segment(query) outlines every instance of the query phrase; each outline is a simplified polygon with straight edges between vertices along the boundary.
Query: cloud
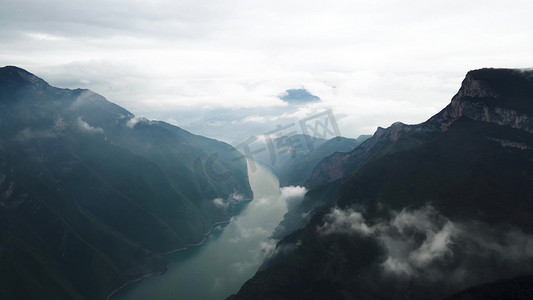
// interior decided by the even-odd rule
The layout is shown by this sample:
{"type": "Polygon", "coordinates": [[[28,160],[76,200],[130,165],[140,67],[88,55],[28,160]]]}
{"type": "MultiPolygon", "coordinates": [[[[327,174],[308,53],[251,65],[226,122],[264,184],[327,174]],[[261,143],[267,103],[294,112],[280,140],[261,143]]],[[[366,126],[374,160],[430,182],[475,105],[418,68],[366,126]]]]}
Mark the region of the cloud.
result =
{"type": "Polygon", "coordinates": [[[458,224],[456,233],[457,241],[465,245],[470,253],[476,253],[481,256],[486,257],[497,257],[509,263],[520,263],[533,258],[533,236],[525,233],[518,229],[510,227],[490,227],[478,222],[471,222],[458,224]]]}
{"type": "Polygon", "coordinates": [[[300,202],[304,199],[305,194],[307,193],[307,189],[305,187],[301,186],[290,186],[286,187],[283,187],[279,190],[281,190],[281,195],[282,199],[286,202],[288,206],[292,206],[300,202]]]}
{"type": "Polygon", "coordinates": [[[89,133],[103,133],[104,131],[103,129],[98,127],[94,127],[90,125],[86,122],[80,117],[78,117],[76,123],[77,126],[81,131],[89,133]]]}
{"type": "Polygon", "coordinates": [[[98,95],[89,90],[83,90],[70,105],[70,109],[76,110],[81,108],[87,105],[87,104],[94,103],[97,96],[98,95]]]}
{"type": "Polygon", "coordinates": [[[234,192],[228,196],[226,200],[225,200],[221,198],[217,198],[213,199],[213,203],[217,208],[226,210],[227,209],[245,200],[243,195],[236,192],[234,192]]]}
{"type": "Polygon", "coordinates": [[[130,128],[134,128],[136,124],[140,123],[149,124],[150,124],[151,121],[146,118],[137,116],[131,118],[126,122],[126,126],[130,128]]]}
{"type": "Polygon", "coordinates": [[[263,123],[267,122],[267,118],[262,116],[250,115],[251,116],[247,116],[241,121],[244,123],[255,122],[259,123],[263,123]]]}
{"type": "Polygon", "coordinates": [[[453,254],[449,246],[453,243],[451,237],[455,229],[454,224],[439,214],[431,207],[431,206],[427,206],[420,209],[411,211],[403,210],[395,215],[389,223],[382,223],[376,226],[377,238],[387,253],[387,258],[382,264],[383,269],[387,272],[412,276],[416,276],[428,269],[434,263],[442,260],[453,254]]]}
{"type": "Polygon", "coordinates": [[[27,36],[34,39],[44,41],[59,41],[66,40],[66,38],[64,37],[52,35],[44,33],[34,32],[33,32],[26,33],[27,36]]]}
{"type": "Polygon", "coordinates": [[[533,272],[533,235],[526,234],[516,228],[500,225],[493,225],[471,221],[457,221],[453,222],[428,205],[418,209],[410,210],[404,209],[399,212],[392,212],[390,218],[373,225],[367,224],[362,214],[352,209],[341,210],[335,206],[324,218],[324,223],[317,227],[317,233],[322,236],[337,234],[370,238],[377,242],[384,254],[379,261],[383,275],[413,278],[426,282],[438,282],[463,287],[507,276],[516,276],[524,272],[533,272]]]}
{"type": "Polygon", "coordinates": [[[358,234],[367,235],[372,233],[372,229],[365,224],[365,220],[361,213],[349,209],[345,211],[338,208],[334,208],[325,218],[325,223],[319,227],[318,227],[317,231],[323,235],[338,234],[349,234],[347,235],[358,234]]]}
{"type": "Polygon", "coordinates": [[[399,120],[409,124],[424,121],[449,102],[467,70],[486,66],[503,67],[528,67],[532,65],[530,32],[533,22],[529,15],[532,4],[513,0],[507,6],[495,1],[487,3],[469,2],[458,9],[455,1],[416,1],[410,8],[397,1],[384,1],[369,3],[345,0],[332,4],[321,1],[306,3],[299,1],[272,1],[252,4],[245,0],[190,1],[94,1],[90,3],[67,3],[58,0],[25,2],[4,0],[0,11],[2,44],[0,65],[19,65],[44,78],[53,85],[71,88],[88,88],[106,96],[109,100],[150,119],[175,119],[188,130],[233,141],[249,134],[242,125],[226,129],[196,126],[195,119],[207,120],[219,109],[239,112],[237,118],[226,117],[225,121],[243,120],[249,113],[246,109],[265,110],[277,108],[276,116],[289,108],[278,96],[285,91],[302,86],[336,111],[345,115],[339,122],[342,134],[352,137],[373,132],[377,126],[385,126],[399,120]]]}
{"type": "Polygon", "coordinates": [[[218,207],[219,208],[227,208],[229,205],[229,203],[227,203],[221,198],[215,198],[213,201],[214,205],[218,207]]]}

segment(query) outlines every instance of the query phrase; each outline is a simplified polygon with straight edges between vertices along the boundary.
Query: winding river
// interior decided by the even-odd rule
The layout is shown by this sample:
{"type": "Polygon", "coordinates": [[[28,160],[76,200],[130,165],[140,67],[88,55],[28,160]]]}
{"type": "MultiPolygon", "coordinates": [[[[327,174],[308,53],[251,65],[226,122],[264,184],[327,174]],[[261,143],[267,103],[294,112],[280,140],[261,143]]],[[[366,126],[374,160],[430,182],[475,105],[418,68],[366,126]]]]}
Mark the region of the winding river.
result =
{"type": "Polygon", "coordinates": [[[256,164],[257,168],[254,172],[248,169],[250,184],[255,197],[230,223],[216,227],[202,245],[168,255],[171,265],[165,274],[145,279],[137,283],[128,286],[114,295],[110,300],[180,299],[195,300],[224,299],[230,295],[237,292],[244,282],[253,276],[265,258],[274,248],[275,242],[269,238],[287,210],[287,205],[281,194],[277,177],[264,167],[256,164]]]}

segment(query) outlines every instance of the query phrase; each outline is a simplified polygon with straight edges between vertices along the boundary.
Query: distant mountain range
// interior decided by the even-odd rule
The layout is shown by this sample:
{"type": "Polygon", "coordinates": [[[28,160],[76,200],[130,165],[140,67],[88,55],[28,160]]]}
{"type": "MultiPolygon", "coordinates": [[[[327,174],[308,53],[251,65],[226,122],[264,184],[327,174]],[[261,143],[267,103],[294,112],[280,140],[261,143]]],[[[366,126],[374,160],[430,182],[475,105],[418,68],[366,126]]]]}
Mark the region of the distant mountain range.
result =
{"type": "MultiPolygon", "coordinates": [[[[275,157],[273,161],[270,151],[259,152],[254,159],[273,170],[279,178],[281,186],[304,186],[311,175],[315,166],[323,159],[337,152],[342,153],[350,152],[371,136],[363,135],[355,139],[338,136],[328,140],[303,134],[297,134],[295,135],[278,137],[272,140],[275,157]]],[[[268,145],[264,145],[263,148],[268,149],[268,145]]]]}
{"type": "Polygon", "coordinates": [[[279,237],[285,237],[278,244],[274,255],[253,278],[247,282],[233,299],[437,299],[452,295],[449,299],[482,299],[489,294],[526,300],[531,293],[533,267],[533,71],[502,69],[482,69],[469,72],[449,105],[426,122],[416,125],[394,124],[388,128],[379,128],[374,135],[350,152],[333,154],[317,164],[307,182],[308,194],[292,216],[300,215],[303,206],[310,214],[305,221],[292,222],[290,210],[284,221],[292,230],[280,230],[279,237]],[[459,292],[472,286],[477,286],[462,293],[459,292]]]}
{"type": "Polygon", "coordinates": [[[56,88],[30,73],[17,67],[0,67],[0,299],[105,299],[111,292],[129,281],[166,271],[167,262],[161,254],[201,242],[214,223],[227,220],[232,216],[234,205],[253,196],[248,182],[246,162],[233,147],[225,143],[192,134],[175,126],[138,117],[89,90],[56,88]]]}

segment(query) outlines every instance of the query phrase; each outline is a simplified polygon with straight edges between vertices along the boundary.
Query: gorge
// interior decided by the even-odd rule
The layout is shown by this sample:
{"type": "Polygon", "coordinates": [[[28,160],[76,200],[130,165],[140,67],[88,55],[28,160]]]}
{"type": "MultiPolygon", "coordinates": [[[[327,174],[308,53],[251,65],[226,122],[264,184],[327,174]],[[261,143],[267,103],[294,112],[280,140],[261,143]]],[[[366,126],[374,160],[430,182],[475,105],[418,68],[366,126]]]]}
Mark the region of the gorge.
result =
{"type": "MultiPolygon", "coordinates": [[[[167,300],[174,299],[209,300],[224,299],[230,295],[237,292],[241,285],[253,275],[275,247],[276,241],[270,238],[274,229],[281,220],[287,209],[286,201],[288,196],[289,189],[298,191],[300,189],[292,187],[280,189],[278,179],[267,169],[256,163],[257,168],[254,172],[248,169],[251,186],[254,196],[252,201],[246,204],[242,211],[227,224],[215,228],[202,245],[168,255],[171,264],[169,268],[163,275],[145,279],[140,282],[127,287],[113,296],[111,300],[158,299],[167,300]]],[[[303,197],[302,188],[298,194],[291,197],[303,197]]]]}

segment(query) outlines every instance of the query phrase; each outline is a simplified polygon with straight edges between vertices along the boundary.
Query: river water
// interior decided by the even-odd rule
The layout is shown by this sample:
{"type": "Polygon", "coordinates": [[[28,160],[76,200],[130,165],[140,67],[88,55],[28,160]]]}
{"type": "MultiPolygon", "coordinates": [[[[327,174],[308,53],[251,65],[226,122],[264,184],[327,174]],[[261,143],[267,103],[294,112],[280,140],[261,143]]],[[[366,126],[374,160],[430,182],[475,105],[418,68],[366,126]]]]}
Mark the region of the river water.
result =
{"type": "Polygon", "coordinates": [[[248,170],[250,185],[254,194],[254,198],[229,224],[216,227],[202,245],[168,255],[170,266],[165,274],[145,279],[139,282],[128,286],[114,295],[110,300],[123,300],[168,299],[177,300],[181,299],[194,300],[224,299],[230,295],[237,292],[244,282],[252,277],[262,263],[264,258],[271,253],[275,246],[275,242],[269,238],[287,210],[287,205],[281,194],[278,178],[264,167],[256,163],[256,171],[248,170]]]}

